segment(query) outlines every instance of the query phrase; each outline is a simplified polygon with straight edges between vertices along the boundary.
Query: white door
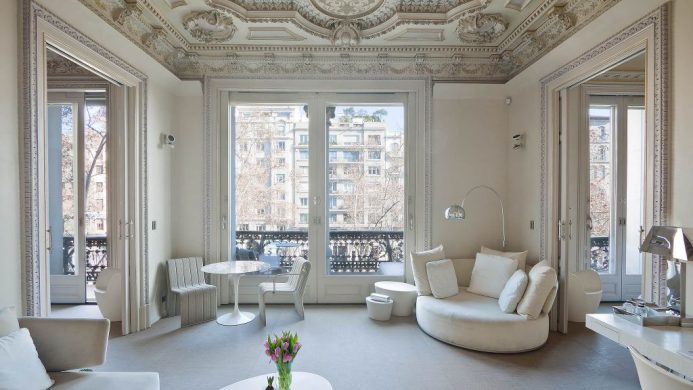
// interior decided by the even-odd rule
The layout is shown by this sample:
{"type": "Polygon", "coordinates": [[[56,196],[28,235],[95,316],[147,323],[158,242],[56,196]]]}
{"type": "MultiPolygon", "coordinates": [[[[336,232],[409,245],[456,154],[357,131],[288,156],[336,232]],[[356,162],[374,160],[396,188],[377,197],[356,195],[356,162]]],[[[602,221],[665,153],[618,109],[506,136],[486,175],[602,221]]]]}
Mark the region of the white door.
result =
{"type": "MultiPolygon", "coordinates": [[[[409,220],[406,158],[408,111],[407,94],[371,94],[299,93],[293,94],[231,93],[229,97],[228,134],[220,140],[228,149],[221,173],[227,191],[222,198],[229,213],[222,215],[223,247],[226,257],[238,259],[257,259],[288,268],[295,257],[307,257],[312,263],[311,277],[306,291],[305,302],[361,302],[371,291],[376,280],[404,280],[404,262],[405,244],[411,231],[405,228],[409,220]]],[[[248,277],[241,284],[240,295],[241,301],[255,301],[258,279],[248,277]]],[[[222,302],[227,294],[222,289],[222,302]]]]}
{"type": "Polygon", "coordinates": [[[644,225],[644,195],[645,113],[643,97],[635,96],[589,96],[588,130],[585,134],[589,146],[584,157],[589,161],[586,172],[588,185],[587,194],[588,213],[586,243],[590,260],[590,267],[599,273],[602,279],[603,301],[620,301],[641,295],[643,255],[638,252],[644,225]]]}
{"type": "Polygon", "coordinates": [[[47,256],[51,278],[50,285],[51,303],[84,303],[95,300],[93,286],[98,273],[106,267],[108,257],[107,166],[107,120],[105,91],[97,92],[49,92],[46,114],[45,155],[45,168],[44,183],[47,232],[48,237],[47,256]]]}
{"type": "Polygon", "coordinates": [[[51,278],[50,285],[51,303],[86,303],[85,265],[84,256],[85,239],[81,225],[83,190],[80,184],[80,173],[83,169],[82,160],[83,138],[82,133],[84,113],[84,93],[60,93],[49,94],[46,115],[46,131],[44,148],[46,159],[44,188],[45,192],[47,223],[46,229],[48,238],[47,253],[51,278]]]}

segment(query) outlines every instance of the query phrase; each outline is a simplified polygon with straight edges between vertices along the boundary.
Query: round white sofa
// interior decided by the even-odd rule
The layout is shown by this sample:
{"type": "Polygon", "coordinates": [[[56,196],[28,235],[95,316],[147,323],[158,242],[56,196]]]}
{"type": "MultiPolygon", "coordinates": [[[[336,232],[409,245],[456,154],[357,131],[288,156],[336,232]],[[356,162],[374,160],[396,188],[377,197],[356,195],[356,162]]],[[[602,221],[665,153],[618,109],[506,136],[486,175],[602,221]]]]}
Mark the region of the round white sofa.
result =
{"type": "Polygon", "coordinates": [[[416,318],[421,329],[429,335],[443,342],[468,349],[486,352],[501,353],[516,353],[537,349],[546,343],[549,332],[549,322],[548,315],[544,313],[537,319],[530,320],[516,313],[510,314],[502,312],[496,299],[475,294],[466,291],[475,259],[453,259],[460,290],[460,294],[444,299],[438,299],[432,296],[418,296],[416,304],[416,318]]]}

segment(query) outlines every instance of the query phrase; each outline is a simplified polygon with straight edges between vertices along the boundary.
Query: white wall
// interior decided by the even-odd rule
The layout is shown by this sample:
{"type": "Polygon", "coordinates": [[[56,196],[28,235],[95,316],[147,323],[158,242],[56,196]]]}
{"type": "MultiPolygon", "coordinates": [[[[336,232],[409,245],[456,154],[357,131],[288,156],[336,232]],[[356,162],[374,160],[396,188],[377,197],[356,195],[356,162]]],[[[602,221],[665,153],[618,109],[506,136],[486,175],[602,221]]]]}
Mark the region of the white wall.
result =
{"type": "Polygon", "coordinates": [[[21,211],[19,192],[19,138],[18,69],[19,50],[18,37],[18,14],[16,1],[8,1],[3,4],[3,10],[0,14],[0,52],[5,54],[0,62],[0,118],[0,172],[2,172],[2,182],[0,186],[0,218],[1,223],[0,234],[0,308],[10,305],[16,306],[18,313],[23,311],[21,285],[21,211]]]}
{"type": "Polygon", "coordinates": [[[482,244],[496,249],[501,247],[501,224],[500,209],[497,198],[491,193],[483,189],[473,192],[465,202],[467,219],[463,221],[446,221],[443,216],[444,209],[454,203],[459,204],[467,191],[476,185],[485,184],[495,189],[502,195],[506,208],[511,206],[512,198],[506,189],[507,162],[509,154],[506,147],[510,142],[507,132],[507,120],[508,108],[505,104],[505,87],[501,85],[455,84],[442,83],[434,86],[432,137],[432,205],[433,209],[432,242],[433,246],[443,243],[447,256],[455,258],[473,258],[482,244]]]}
{"type": "Polygon", "coordinates": [[[201,86],[200,82],[187,82],[195,84],[189,85],[189,93],[184,96],[177,97],[175,105],[176,118],[175,125],[176,146],[173,152],[172,181],[172,215],[174,223],[172,225],[172,252],[174,257],[204,256],[203,227],[203,194],[204,176],[203,172],[204,150],[204,141],[202,125],[203,121],[203,103],[201,86]]]}
{"type": "MultiPolygon", "coordinates": [[[[693,153],[693,109],[693,74],[690,69],[693,64],[693,47],[690,40],[693,35],[693,23],[690,18],[693,13],[693,1],[677,0],[673,2],[672,17],[672,70],[671,116],[672,134],[671,182],[672,186],[670,223],[676,226],[693,227],[693,153]]],[[[693,313],[693,266],[687,266],[687,311],[689,318],[693,313]]]]}

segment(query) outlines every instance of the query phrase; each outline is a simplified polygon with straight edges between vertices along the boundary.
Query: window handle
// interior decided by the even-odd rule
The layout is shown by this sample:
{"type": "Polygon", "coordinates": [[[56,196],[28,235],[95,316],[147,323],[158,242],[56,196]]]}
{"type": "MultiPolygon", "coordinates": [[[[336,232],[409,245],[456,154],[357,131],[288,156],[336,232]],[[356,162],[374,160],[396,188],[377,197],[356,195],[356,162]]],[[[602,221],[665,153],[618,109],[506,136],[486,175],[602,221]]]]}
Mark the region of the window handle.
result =
{"type": "Polygon", "coordinates": [[[314,206],[318,206],[320,204],[320,200],[321,200],[319,196],[313,196],[313,204],[314,206]]]}

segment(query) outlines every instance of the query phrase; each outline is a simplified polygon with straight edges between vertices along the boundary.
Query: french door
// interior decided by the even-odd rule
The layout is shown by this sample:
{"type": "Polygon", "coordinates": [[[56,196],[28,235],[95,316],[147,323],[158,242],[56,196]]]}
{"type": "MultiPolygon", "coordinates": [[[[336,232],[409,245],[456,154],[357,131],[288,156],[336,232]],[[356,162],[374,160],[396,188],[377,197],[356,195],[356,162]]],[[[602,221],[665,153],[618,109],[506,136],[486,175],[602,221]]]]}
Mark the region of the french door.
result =
{"type": "MultiPolygon", "coordinates": [[[[296,257],[307,257],[313,265],[305,297],[306,302],[362,302],[376,280],[404,280],[404,261],[407,243],[413,236],[410,212],[408,144],[409,103],[407,94],[273,93],[228,93],[228,130],[222,137],[222,189],[222,256],[231,259],[257,259],[288,269],[296,257]]],[[[257,280],[247,277],[240,287],[241,301],[255,301],[257,280]]],[[[222,284],[222,303],[226,293],[222,284]]]]}
{"type": "Polygon", "coordinates": [[[65,303],[80,304],[95,300],[93,286],[98,272],[107,266],[108,207],[107,203],[107,117],[105,91],[95,92],[49,92],[46,113],[45,158],[45,207],[47,219],[47,246],[50,281],[50,303],[65,303]]]}
{"type": "Polygon", "coordinates": [[[644,99],[640,96],[589,96],[587,141],[588,147],[584,151],[589,155],[583,157],[589,162],[582,174],[586,176],[588,210],[585,248],[590,260],[590,268],[599,273],[602,281],[603,301],[620,301],[641,295],[643,256],[639,251],[645,224],[644,186],[645,180],[645,116],[644,99]]]}

